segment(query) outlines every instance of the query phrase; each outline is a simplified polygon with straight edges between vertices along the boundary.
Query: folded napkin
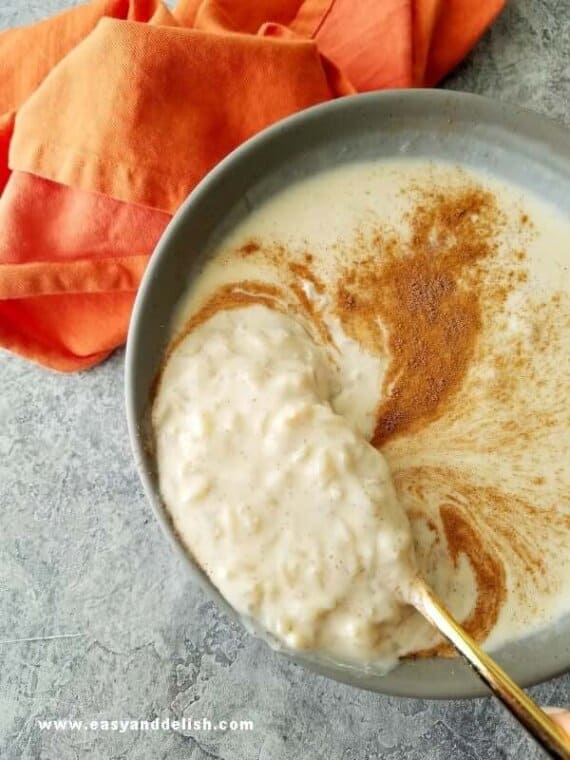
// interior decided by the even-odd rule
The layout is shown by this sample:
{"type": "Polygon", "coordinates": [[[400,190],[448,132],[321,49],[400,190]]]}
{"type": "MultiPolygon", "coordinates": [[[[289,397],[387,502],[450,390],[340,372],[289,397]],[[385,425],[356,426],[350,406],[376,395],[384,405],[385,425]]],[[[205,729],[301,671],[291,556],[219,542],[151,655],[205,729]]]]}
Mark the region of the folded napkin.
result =
{"type": "Polygon", "coordinates": [[[198,181],[226,154],[265,126],[301,109],[345,94],[383,88],[434,85],[462,58],[501,9],[505,0],[230,0],[181,0],[173,12],[158,0],[95,0],[33,26],[0,32],[0,345],[52,368],[70,372],[96,364],[124,342],[135,293],[152,250],[169,219],[198,181]]]}

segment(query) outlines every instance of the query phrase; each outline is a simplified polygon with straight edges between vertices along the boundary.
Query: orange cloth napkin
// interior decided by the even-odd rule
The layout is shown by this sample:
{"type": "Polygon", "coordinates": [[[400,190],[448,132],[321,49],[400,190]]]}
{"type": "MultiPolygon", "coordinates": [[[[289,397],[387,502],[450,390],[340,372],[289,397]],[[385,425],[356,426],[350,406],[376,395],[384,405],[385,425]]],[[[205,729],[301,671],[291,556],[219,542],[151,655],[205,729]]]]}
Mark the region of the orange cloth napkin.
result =
{"type": "Polygon", "coordinates": [[[0,32],[0,345],[57,370],[72,371],[94,365],[124,342],[135,293],[149,257],[169,218],[198,181],[228,152],[266,126],[298,110],[352,92],[385,88],[434,85],[458,63],[502,8],[504,0],[226,0],[181,0],[173,13],[158,0],[96,0],[33,26],[0,32]]]}

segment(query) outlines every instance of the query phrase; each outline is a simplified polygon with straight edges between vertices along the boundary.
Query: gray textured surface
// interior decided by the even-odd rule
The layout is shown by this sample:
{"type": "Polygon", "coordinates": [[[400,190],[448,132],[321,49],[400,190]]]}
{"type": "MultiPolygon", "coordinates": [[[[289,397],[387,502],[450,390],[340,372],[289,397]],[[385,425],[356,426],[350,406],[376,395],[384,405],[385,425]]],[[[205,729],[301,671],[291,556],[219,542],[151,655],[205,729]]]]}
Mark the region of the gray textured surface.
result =
{"type": "MultiPolygon", "coordinates": [[[[55,760],[86,758],[198,760],[320,760],[415,760],[462,760],[539,757],[532,744],[494,701],[433,702],[382,697],[332,683],[288,663],[229,623],[187,580],[158,529],[143,496],[129,452],[122,397],[123,353],[119,351],[109,362],[87,373],[62,377],[5,354],[0,355],[0,671],[0,758],[55,760]],[[36,718],[138,719],[183,715],[220,719],[243,718],[255,721],[253,732],[169,733],[39,732],[36,718]]],[[[512,0],[507,11],[446,85],[520,103],[570,124],[570,2],[566,0],[512,0]]],[[[0,27],[28,22],[74,3],[64,0],[0,0],[0,27]]],[[[570,704],[570,676],[533,688],[533,693],[543,704],[570,704]]]]}

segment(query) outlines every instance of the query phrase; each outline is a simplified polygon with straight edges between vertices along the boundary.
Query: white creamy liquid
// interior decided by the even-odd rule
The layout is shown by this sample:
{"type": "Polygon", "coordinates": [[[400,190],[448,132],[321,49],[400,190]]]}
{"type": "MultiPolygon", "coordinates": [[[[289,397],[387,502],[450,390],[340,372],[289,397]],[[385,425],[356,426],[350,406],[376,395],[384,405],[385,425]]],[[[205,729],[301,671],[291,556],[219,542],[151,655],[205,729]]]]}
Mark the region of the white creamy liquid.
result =
{"type": "Polygon", "coordinates": [[[391,663],[396,656],[431,648],[438,640],[431,627],[398,598],[411,573],[408,523],[399,507],[384,460],[388,462],[399,502],[409,518],[419,573],[477,637],[492,648],[552,623],[570,610],[570,379],[570,223],[544,202],[494,179],[438,163],[398,161],[347,165],[295,184],[258,207],[218,245],[179,310],[172,334],[177,343],[168,358],[155,401],[153,417],[161,492],[183,542],[230,603],[240,612],[255,618],[288,646],[325,651],[344,661],[391,663]],[[386,329],[381,323],[376,347],[346,334],[334,308],[335,286],[347,262],[356,267],[378,225],[407,242],[416,201],[409,187],[439,187],[444,195],[467,181],[492,191],[506,221],[497,236],[496,252],[479,265],[489,285],[515,275],[499,308],[487,290],[481,293],[481,329],[468,371],[444,410],[433,419],[386,442],[380,455],[364,440],[371,437],[392,356],[381,338],[386,329]],[[259,296],[258,282],[280,288],[288,276],[287,264],[309,261],[323,287],[301,273],[296,280],[321,321],[321,328],[298,307],[302,294],[291,296],[278,312],[259,304],[215,310],[183,336],[191,318],[207,307],[212,295],[236,282],[239,294],[259,296]],[[254,239],[261,251],[240,253],[254,239]]]}

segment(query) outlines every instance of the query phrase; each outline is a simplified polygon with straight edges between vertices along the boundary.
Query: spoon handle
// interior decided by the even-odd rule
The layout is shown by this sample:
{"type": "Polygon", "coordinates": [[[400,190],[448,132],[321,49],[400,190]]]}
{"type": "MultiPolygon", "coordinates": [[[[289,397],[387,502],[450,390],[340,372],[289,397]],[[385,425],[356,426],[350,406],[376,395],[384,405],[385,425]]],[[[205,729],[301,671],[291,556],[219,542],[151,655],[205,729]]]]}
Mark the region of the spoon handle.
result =
{"type": "Polygon", "coordinates": [[[442,633],[445,638],[462,654],[480,678],[528,731],[551,757],[563,760],[570,760],[570,740],[562,730],[505,672],[490,656],[483,651],[475,641],[454,619],[434,593],[422,582],[418,582],[413,589],[412,601],[420,613],[442,633]]]}

